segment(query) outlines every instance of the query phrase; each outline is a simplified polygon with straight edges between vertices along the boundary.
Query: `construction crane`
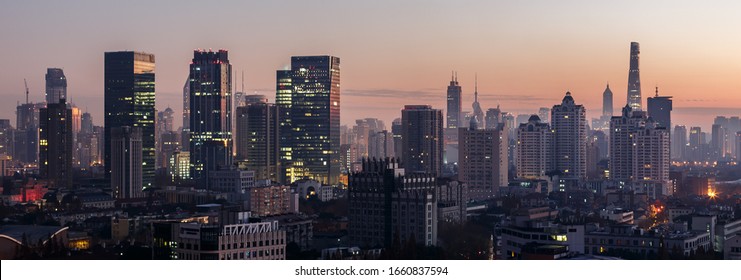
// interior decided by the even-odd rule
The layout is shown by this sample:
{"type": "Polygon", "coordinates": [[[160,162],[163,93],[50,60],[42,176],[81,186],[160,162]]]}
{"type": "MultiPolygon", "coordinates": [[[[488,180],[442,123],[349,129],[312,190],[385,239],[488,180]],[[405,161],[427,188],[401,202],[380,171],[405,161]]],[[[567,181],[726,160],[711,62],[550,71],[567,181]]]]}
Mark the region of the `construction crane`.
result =
{"type": "Polygon", "coordinates": [[[29,102],[29,90],[26,79],[24,78],[25,91],[26,97],[26,104],[30,103],[29,102]]]}

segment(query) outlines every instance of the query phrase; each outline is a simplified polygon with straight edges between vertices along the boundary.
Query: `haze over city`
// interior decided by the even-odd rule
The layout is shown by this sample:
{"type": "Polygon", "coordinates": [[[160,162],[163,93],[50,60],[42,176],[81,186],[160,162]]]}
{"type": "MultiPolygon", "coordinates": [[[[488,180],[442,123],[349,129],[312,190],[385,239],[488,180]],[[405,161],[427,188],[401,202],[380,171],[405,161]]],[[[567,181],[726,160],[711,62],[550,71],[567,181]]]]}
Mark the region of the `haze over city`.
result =
{"type": "Polygon", "coordinates": [[[715,115],[741,115],[741,80],[737,77],[741,69],[741,37],[735,35],[741,26],[737,13],[741,5],[733,1],[719,1],[709,5],[688,1],[635,1],[617,3],[573,1],[537,1],[530,4],[539,8],[498,1],[382,1],[364,2],[326,1],[318,3],[293,1],[241,2],[212,4],[190,1],[127,2],[67,1],[63,2],[6,2],[0,14],[0,34],[5,50],[0,56],[5,65],[0,72],[0,96],[5,100],[0,107],[13,122],[16,102],[25,100],[23,78],[28,80],[31,101],[43,101],[44,74],[47,67],[63,68],[68,80],[68,98],[84,111],[90,112],[98,125],[103,120],[103,52],[132,49],[156,55],[156,108],[161,111],[170,106],[178,116],[182,110],[182,90],[193,49],[229,49],[239,90],[243,71],[245,92],[264,94],[273,102],[275,95],[275,71],[290,65],[290,56],[328,54],[342,58],[342,124],[348,124],[359,118],[376,117],[389,123],[399,116],[403,104],[427,104],[444,109],[445,91],[452,70],[457,71],[463,90],[464,110],[469,110],[473,97],[474,74],[478,74],[480,102],[484,109],[500,105],[504,111],[515,113],[536,113],[538,108],[557,104],[567,90],[588,109],[588,118],[598,117],[601,110],[601,94],[608,81],[614,94],[615,108],[623,107],[626,97],[629,42],[640,41],[643,102],[659,87],[660,94],[674,97],[673,123],[691,126],[701,125],[707,131],[715,115]],[[318,20],[311,20],[304,14],[314,14],[318,20]]]}

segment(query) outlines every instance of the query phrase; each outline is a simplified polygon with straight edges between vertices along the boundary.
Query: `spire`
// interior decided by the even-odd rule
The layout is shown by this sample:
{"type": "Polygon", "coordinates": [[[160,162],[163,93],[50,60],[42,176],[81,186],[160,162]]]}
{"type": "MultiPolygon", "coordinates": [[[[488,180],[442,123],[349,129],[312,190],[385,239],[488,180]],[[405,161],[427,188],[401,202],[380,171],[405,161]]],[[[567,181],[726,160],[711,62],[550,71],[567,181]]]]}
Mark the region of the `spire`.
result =
{"type": "Polygon", "coordinates": [[[607,84],[606,88],[609,89],[609,82],[607,82],[607,84]]]}
{"type": "Polygon", "coordinates": [[[451,81],[455,81],[454,71],[452,69],[451,72],[451,81]]]}
{"type": "Polygon", "coordinates": [[[656,86],[655,89],[655,97],[659,97],[658,92],[658,86],[656,86]]]}
{"type": "Polygon", "coordinates": [[[241,87],[241,91],[244,92],[244,71],[242,70],[242,75],[241,79],[242,77],[241,87]]]}
{"type": "Polygon", "coordinates": [[[475,75],[475,102],[478,102],[478,98],[477,83],[477,72],[475,75]]]}
{"type": "Polygon", "coordinates": [[[458,82],[457,77],[457,71],[455,71],[455,82],[457,83],[458,82]]]}

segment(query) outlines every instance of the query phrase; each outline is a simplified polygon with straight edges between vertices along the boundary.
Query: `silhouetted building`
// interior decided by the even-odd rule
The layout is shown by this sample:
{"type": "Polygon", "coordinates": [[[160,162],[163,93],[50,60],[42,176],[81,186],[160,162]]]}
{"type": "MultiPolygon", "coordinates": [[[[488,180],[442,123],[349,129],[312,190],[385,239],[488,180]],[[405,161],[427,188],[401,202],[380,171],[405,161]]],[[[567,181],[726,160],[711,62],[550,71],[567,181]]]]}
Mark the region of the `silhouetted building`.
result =
{"type": "Polygon", "coordinates": [[[292,84],[292,76],[290,70],[278,70],[276,73],[276,92],[275,103],[278,108],[279,114],[279,133],[278,131],[280,152],[279,158],[281,168],[279,176],[279,181],[283,183],[291,183],[292,179],[290,174],[292,169],[292,151],[291,117],[291,102],[293,89],[292,84]]]}
{"type": "Polygon", "coordinates": [[[182,123],[182,137],[181,141],[182,145],[182,151],[190,151],[190,144],[189,146],[190,139],[190,74],[188,78],[185,82],[183,89],[183,100],[182,123]]]}
{"type": "Polygon", "coordinates": [[[642,111],[642,100],[640,78],[639,64],[639,60],[640,48],[639,43],[635,42],[631,42],[630,51],[630,61],[628,83],[627,103],[633,111],[642,111]]]}
{"type": "Polygon", "coordinates": [[[140,127],[125,127],[116,127],[111,130],[111,136],[110,140],[111,144],[111,184],[112,196],[116,199],[123,199],[144,197],[143,175],[142,130],[140,127]]]}
{"type": "Polygon", "coordinates": [[[658,96],[658,88],[657,86],[655,96],[647,98],[648,116],[650,117],[656,122],[657,126],[666,128],[667,130],[671,129],[671,121],[672,101],[671,96],[658,96]]]}
{"type": "Polygon", "coordinates": [[[408,172],[421,172],[431,174],[438,177],[441,173],[441,168],[443,161],[443,122],[441,110],[435,109],[428,105],[406,105],[402,111],[402,141],[403,163],[404,169],[408,172]]]}
{"type": "Polygon", "coordinates": [[[437,190],[437,183],[434,175],[422,173],[405,173],[405,169],[399,167],[398,163],[393,159],[387,160],[377,160],[363,161],[363,171],[350,175],[348,188],[349,204],[348,216],[349,220],[348,230],[351,243],[366,247],[389,247],[396,239],[402,244],[412,241],[425,246],[435,246],[437,242],[438,205],[437,190]]]}
{"type": "Polygon", "coordinates": [[[458,179],[463,183],[467,184],[469,192],[469,198],[480,200],[492,198],[497,194],[499,187],[504,187],[508,185],[508,130],[504,124],[499,124],[495,129],[479,129],[477,123],[472,119],[468,128],[459,128],[459,134],[458,179]]]}
{"type": "Polygon", "coordinates": [[[220,50],[216,52],[201,50],[195,50],[193,59],[190,65],[190,139],[189,143],[190,147],[191,178],[195,180],[201,188],[208,188],[210,172],[231,167],[232,163],[232,119],[231,104],[232,100],[231,91],[232,86],[231,75],[231,65],[228,58],[228,51],[220,50]]]}
{"type": "Polygon", "coordinates": [[[550,127],[547,123],[543,123],[538,116],[532,115],[527,123],[520,124],[517,131],[516,168],[517,178],[532,179],[540,179],[545,178],[546,174],[554,169],[553,162],[553,138],[554,134],[550,127]]]}
{"type": "Polygon", "coordinates": [[[554,106],[551,112],[551,127],[554,131],[554,168],[561,173],[563,179],[583,179],[586,175],[586,146],[587,134],[586,111],[583,105],[576,105],[570,92],[567,92],[561,104],[554,106]]]}
{"type": "Polygon", "coordinates": [[[104,95],[105,104],[104,125],[105,130],[104,141],[104,160],[107,178],[110,178],[112,165],[111,158],[111,129],[125,126],[132,127],[137,127],[141,128],[142,156],[142,184],[143,188],[153,187],[156,161],[155,147],[155,58],[153,54],[129,51],[105,52],[104,95]]]}
{"type": "Polygon", "coordinates": [[[672,136],[671,147],[671,155],[672,159],[682,160],[686,160],[686,153],[685,151],[688,143],[687,140],[687,128],[683,125],[676,125],[674,129],[672,136]]]}
{"type": "Polygon", "coordinates": [[[62,69],[58,68],[48,68],[45,76],[46,84],[46,88],[45,97],[47,104],[55,104],[67,99],[67,82],[66,78],[62,69]]]}
{"type": "Polygon", "coordinates": [[[451,80],[449,85],[447,89],[447,101],[446,124],[446,128],[455,129],[461,126],[460,122],[461,118],[462,100],[462,90],[459,84],[457,79],[457,75],[451,76],[451,80]]]}
{"type": "Polygon", "coordinates": [[[236,117],[237,119],[237,144],[237,159],[245,161],[245,167],[256,172],[256,179],[261,180],[268,179],[274,181],[278,181],[280,148],[279,147],[279,113],[278,108],[275,104],[267,103],[265,98],[261,95],[262,99],[248,101],[244,107],[237,107],[236,117]]]}
{"type": "Polygon", "coordinates": [[[61,99],[58,103],[48,103],[46,108],[41,108],[39,115],[39,166],[41,177],[50,180],[55,187],[72,187],[73,157],[73,136],[71,116],[71,109],[67,109],[67,104],[65,99],[61,99]]]}
{"type": "Polygon", "coordinates": [[[670,153],[669,149],[669,134],[666,128],[658,126],[654,120],[646,116],[646,112],[640,111],[633,111],[627,104],[623,109],[623,114],[612,118],[610,127],[611,135],[610,145],[611,149],[610,166],[610,177],[619,182],[631,184],[638,193],[647,193],[653,200],[660,195],[672,195],[672,189],[669,180],[670,153]]]}
{"type": "Polygon", "coordinates": [[[603,93],[603,107],[602,116],[610,118],[613,114],[613,94],[609,87],[609,84],[607,84],[606,88],[603,93]]]}
{"type": "Polygon", "coordinates": [[[26,164],[37,163],[39,154],[39,146],[38,142],[39,138],[39,116],[40,108],[44,108],[44,103],[28,103],[18,105],[16,111],[16,129],[14,137],[14,159],[26,164]]]}
{"type": "Polygon", "coordinates": [[[291,84],[292,88],[290,113],[291,141],[291,158],[293,167],[302,169],[303,175],[327,184],[338,184],[340,175],[340,157],[339,153],[340,137],[340,58],[331,56],[293,56],[291,60],[291,84]]]}
{"type": "Polygon", "coordinates": [[[13,156],[13,151],[14,129],[10,124],[10,120],[6,119],[0,119],[0,155],[13,156]]]}

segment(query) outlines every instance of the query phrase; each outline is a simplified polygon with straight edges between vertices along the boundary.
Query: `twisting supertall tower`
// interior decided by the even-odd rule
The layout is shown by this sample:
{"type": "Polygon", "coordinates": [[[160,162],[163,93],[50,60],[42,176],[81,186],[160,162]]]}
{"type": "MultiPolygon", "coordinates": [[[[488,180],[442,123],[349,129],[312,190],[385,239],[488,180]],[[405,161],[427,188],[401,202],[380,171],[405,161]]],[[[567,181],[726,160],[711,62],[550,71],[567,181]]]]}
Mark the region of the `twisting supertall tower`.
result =
{"type": "Polygon", "coordinates": [[[641,85],[640,84],[639,57],[640,51],[639,42],[631,42],[630,53],[630,64],[628,82],[627,103],[633,111],[642,111],[641,85]]]}

